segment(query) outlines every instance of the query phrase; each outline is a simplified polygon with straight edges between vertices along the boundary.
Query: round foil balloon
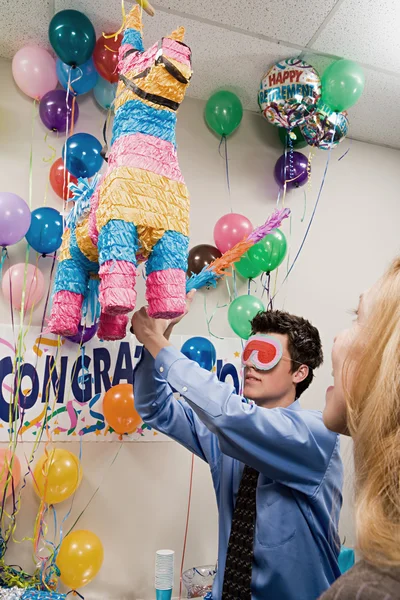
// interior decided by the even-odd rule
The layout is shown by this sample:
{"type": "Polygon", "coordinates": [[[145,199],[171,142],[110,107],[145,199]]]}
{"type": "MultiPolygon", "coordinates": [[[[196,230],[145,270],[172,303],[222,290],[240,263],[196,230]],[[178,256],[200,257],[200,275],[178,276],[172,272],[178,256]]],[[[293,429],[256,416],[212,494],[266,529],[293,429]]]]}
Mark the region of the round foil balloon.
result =
{"type": "Polygon", "coordinates": [[[308,115],[316,111],[316,105],[321,95],[321,86],[319,77],[314,68],[303,61],[296,58],[290,58],[275,64],[261,80],[259,96],[259,105],[264,116],[271,124],[289,129],[297,126],[303,123],[308,115]]]}
{"type": "Polygon", "coordinates": [[[318,109],[313,115],[309,116],[305,122],[301,127],[302,134],[309,145],[317,147],[324,150],[328,150],[335,146],[345,138],[348,132],[348,118],[346,112],[340,113],[333,112],[326,104],[318,105],[318,109]]]}

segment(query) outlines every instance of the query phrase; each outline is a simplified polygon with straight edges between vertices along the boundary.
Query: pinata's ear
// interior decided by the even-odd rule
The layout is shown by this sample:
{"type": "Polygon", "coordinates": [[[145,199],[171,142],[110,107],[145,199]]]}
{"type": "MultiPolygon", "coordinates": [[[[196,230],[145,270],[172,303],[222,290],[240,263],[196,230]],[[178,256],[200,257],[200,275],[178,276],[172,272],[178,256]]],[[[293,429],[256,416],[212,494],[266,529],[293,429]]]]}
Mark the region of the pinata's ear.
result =
{"type": "Polygon", "coordinates": [[[142,20],[142,11],[141,7],[136,3],[131,10],[126,20],[125,29],[134,29],[142,33],[143,29],[142,20]]]}
{"type": "Polygon", "coordinates": [[[166,36],[170,39],[175,40],[179,42],[183,42],[185,33],[185,31],[184,27],[180,27],[174,31],[168,36],[166,36]]]}

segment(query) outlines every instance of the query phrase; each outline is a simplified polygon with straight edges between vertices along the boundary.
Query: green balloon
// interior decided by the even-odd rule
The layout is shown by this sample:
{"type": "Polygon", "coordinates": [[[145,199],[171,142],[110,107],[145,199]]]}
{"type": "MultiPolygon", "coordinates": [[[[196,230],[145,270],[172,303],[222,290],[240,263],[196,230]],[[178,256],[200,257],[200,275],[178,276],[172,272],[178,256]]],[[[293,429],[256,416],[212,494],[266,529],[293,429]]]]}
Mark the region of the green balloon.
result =
{"type": "Polygon", "coordinates": [[[237,95],[229,91],[223,90],[212,95],[207,102],[205,109],[205,119],[208,126],[219,136],[228,136],[233,133],[239,125],[242,119],[243,113],[243,108],[240,100],[237,95]]]}
{"type": "Polygon", "coordinates": [[[251,334],[251,320],[260,312],[265,310],[263,303],[257,297],[249,295],[244,295],[235,299],[230,305],[228,311],[228,320],[232,329],[237,335],[243,339],[248,339],[251,334]]]}
{"type": "Polygon", "coordinates": [[[239,261],[234,264],[235,268],[238,273],[243,277],[249,279],[253,279],[261,275],[262,270],[252,263],[248,256],[246,252],[239,261]]]}
{"type": "MultiPolygon", "coordinates": [[[[292,144],[293,148],[297,148],[299,149],[303,148],[307,146],[307,142],[306,142],[302,133],[299,127],[292,128],[292,132],[295,136],[295,138],[292,137],[292,144]]],[[[278,130],[279,137],[283,146],[288,148],[289,144],[287,139],[289,131],[283,127],[279,127],[278,130]]]]}
{"type": "Polygon", "coordinates": [[[52,19],[49,26],[49,39],[54,51],[61,61],[72,67],[80,65],[88,61],[92,55],[96,41],[96,36],[94,28],[88,17],[79,11],[73,10],[64,10],[55,14],[52,19]]]}
{"type": "Polygon", "coordinates": [[[248,251],[248,256],[253,264],[264,272],[270,272],[277,268],[283,261],[286,255],[287,249],[287,243],[285,235],[278,229],[276,229],[266,236],[259,242],[253,246],[248,251]]]}
{"type": "Polygon", "coordinates": [[[334,112],[341,112],[348,109],[356,103],[362,94],[365,82],[365,77],[362,68],[354,61],[342,59],[329,66],[325,71],[322,77],[322,99],[334,112]]]}

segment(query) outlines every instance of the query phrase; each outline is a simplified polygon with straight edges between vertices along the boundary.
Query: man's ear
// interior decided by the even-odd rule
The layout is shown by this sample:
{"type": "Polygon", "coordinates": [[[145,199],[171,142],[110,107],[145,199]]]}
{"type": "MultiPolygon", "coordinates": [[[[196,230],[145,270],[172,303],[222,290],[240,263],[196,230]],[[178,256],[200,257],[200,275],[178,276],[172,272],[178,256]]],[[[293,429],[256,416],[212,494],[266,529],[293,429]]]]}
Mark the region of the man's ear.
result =
{"type": "Polygon", "coordinates": [[[301,365],[296,372],[293,373],[293,383],[297,384],[305,380],[307,377],[309,373],[309,367],[306,365],[301,365]]]}

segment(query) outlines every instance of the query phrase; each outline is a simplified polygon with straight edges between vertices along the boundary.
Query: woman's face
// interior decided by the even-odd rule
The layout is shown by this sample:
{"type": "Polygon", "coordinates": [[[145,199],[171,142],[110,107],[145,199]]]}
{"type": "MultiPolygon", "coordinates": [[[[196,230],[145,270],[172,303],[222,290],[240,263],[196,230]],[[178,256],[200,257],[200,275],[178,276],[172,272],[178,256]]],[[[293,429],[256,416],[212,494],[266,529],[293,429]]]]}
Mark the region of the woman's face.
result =
{"type": "Polygon", "coordinates": [[[351,327],[338,334],[335,339],[332,351],[332,360],[334,384],[327,389],[326,396],[326,403],[323,415],[323,419],[327,428],[338,433],[348,434],[346,414],[346,406],[343,387],[343,366],[349,350],[355,340],[357,335],[364,324],[371,309],[379,282],[374,287],[369,290],[360,297],[358,308],[355,312],[355,318],[351,327]]]}

